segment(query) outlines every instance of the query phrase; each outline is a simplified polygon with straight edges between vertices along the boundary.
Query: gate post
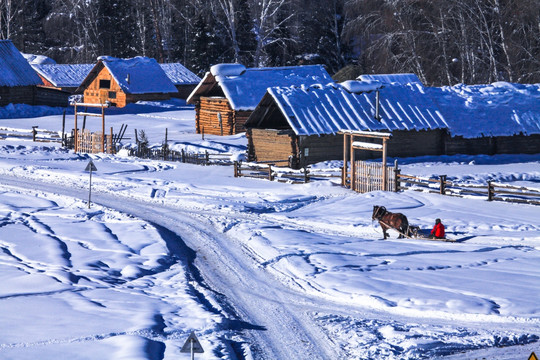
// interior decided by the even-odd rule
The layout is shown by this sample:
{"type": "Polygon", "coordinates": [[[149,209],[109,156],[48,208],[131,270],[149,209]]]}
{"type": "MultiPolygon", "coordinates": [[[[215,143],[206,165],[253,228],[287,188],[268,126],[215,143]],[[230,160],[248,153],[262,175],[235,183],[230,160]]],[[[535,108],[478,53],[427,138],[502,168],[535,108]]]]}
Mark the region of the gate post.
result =
{"type": "Polygon", "coordinates": [[[396,158],[395,162],[394,171],[394,190],[395,192],[399,192],[400,190],[400,177],[399,179],[401,169],[398,168],[398,163],[396,158]]]}
{"type": "MultiPolygon", "coordinates": [[[[387,176],[387,139],[383,137],[383,149],[382,158],[383,174],[382,172],[383,191],[387,191],[388,190],[387,181],[388,183],[387,176]]],[[[378,90],[377,93],[378,95],[378,90]]]]}

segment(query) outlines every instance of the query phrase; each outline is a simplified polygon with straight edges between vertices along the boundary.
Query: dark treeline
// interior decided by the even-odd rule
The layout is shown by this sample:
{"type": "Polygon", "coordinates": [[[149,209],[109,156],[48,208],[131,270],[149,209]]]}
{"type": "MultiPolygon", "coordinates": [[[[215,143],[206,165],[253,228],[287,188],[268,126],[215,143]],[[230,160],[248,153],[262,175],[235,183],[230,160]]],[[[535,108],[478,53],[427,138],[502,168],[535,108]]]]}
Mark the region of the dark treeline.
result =
{"type": "Polygon", "coordinates": [[[496,81],[540,82],[540,0],[236,0],[0,0],[0,39],[11,39],[22,52],[49,56],[59,63],[94,63],[100,54],[119,57],[150,56],[161,62],[179,61],[201,76],[211,65],[222,62],[239,62],[249,66],[276,66],[323,63],[331,74],[348,65],[357,73],[380,73],[413,72],[426,84],[433,85],[488,83],[496,81]]]}

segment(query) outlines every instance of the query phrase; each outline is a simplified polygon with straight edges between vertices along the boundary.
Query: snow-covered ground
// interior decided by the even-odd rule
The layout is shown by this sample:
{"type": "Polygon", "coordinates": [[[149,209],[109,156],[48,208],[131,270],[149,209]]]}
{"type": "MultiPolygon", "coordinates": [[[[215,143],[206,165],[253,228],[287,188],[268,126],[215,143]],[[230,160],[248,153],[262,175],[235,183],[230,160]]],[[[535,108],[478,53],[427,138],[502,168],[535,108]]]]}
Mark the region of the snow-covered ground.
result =
{"type": "MultiPolygon", "coordinates": [[[[297,185],[234,177],[232,166],[204,166],[137,159],[123,156],[75,154],[52,144],[9,139],[0,143],[0,359],[182,359],[190,356],[179,352],[191,331],[195,331],[205,351],[197,359],[456,359],[468,358],[526,359],[532,351],[539,352],[540,320],[540,269],[540,207],[415,192],[357,194],[341,187],[337,182],[323,181],[297,185]],[[402,239],[390,230],[391,238],[383,241],[380,228],[371,219],[373,205],[383,205],[393,212],[403,212],[411,223],[428,230],[439,217],[456,243],[402,239]],[[92,206],[88,209],[89,174],[83,170],[91,158],[99,170],[92,175],[92,206]]],[[[239,154],[245,150],[245,136],[224,137],[195,135],[193,109],[178,101],[164,103],[145,103],[109,111],[106,127],[128,124],[126,144],[133,142],[133,129],[144,129],[152,144],[161,145],[167,128],[171,148],[239,154]]],[[[488,179],[540,188],[540,154],[516,156],[459,156],[398,159],[403,173],[425,176],[447,174],[452,180],[483,183],[488,179]]],[[[0,128],[62,130],[62,109],[22,108],[0,109],[0,128]]],[[[67,114],[66,128],[72,128],[73,115],[67,114]]],[[[86,127],[98,129],[101,124],[88,122],[86,127]]]]}

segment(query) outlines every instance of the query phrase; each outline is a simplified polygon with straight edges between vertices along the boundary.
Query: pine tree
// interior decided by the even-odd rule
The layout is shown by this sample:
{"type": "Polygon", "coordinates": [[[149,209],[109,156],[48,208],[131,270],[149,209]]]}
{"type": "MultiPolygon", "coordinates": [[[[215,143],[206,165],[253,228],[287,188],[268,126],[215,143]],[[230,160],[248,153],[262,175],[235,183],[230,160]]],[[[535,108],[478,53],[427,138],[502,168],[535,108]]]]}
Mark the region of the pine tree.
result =
{"type": "Polygon", "coordinates": [[[193,40],[191,45],[189,63],[191,69],[201,77],[210,68],[210,57],[211,37],[205,20],[200,13],[193,26],[192,36],[193,40]]]}
{"type": "Polygon", "coordinates": [[[248,66],[253,66],[253,58],[256,47],[257,46],[254,32],[253,31],[253,21],[251,15],[251,11],[248,0],[239,0],[238,6],[237,23],[238,25],[236,31],[238,44],[240,51],[240,62],[248,66]]]}

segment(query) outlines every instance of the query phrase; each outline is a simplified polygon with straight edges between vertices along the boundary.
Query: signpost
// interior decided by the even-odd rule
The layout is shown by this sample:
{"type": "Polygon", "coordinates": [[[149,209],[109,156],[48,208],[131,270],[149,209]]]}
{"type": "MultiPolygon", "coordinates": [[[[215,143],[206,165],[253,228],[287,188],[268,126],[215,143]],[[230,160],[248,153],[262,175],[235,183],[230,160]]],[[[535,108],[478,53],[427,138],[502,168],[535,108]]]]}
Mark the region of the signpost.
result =
{"type": "Polygon", "coordinates": [[[92,160],[91,159],[84,170],[90,173],[89,190],[88,208],[90,208],[91,204],[91,195],[92,177],[92,173],[93,171],[97,171],[97,169],[92,160]]]}
{"type": "Polygon", "coordinates": [[[194,332],[191,332],[191,333],[180,351],[182,353],[191,353],[191,360],[194,360],[194,354],[197,353],[204,353],[202,346],[196,336],[194,332]]]}

